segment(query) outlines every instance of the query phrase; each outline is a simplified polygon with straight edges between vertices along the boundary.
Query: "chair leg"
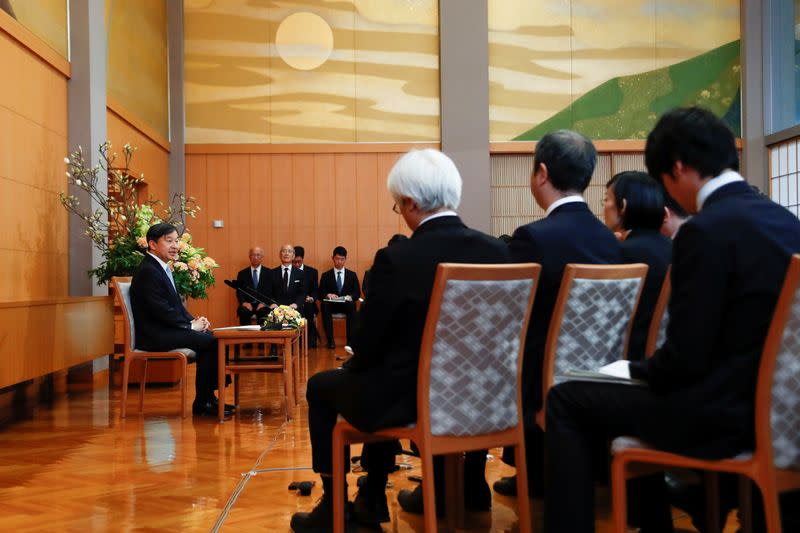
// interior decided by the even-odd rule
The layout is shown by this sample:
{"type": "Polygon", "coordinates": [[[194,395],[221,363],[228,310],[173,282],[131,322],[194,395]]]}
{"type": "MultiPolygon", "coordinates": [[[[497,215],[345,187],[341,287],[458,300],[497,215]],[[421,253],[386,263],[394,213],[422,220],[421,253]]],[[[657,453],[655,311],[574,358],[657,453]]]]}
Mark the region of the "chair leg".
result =
{"type": "Polygon", "coordinates": [[[234,375],[234,404],[238,407],[240,402],[239,401],[239,380],[240,376],[237,372],[234,375]]]}
{"type": "Polygon", "coordinates": [[[144,394],[147,377],[148,358],[144,358],[144,366],[142,378],[140,382],[139,403],[139,415],[143,414],[143,406],[144,394]]]}
{"type": "Polygon", "coordinates": [[[627,505],[626,484],[627,480],[626,471],[627,463],[622,459],[615,457],[612,462],[612,489],[613,533],[626,533],[627,527],[627,505]]]}
{"type": "MultiPolygon", "coordinates": [[[[752,481],[746,476],[740,474],[738,482],[738,488],[740,519],[740,530],[744,533],[752,533],[752,481]]],[[[764,509],[765,519],[767,516],[767,509],[765,504],[764,509]]],[[[771,533],[773,530],[768,528],[767,532],[771,533]]],[[[767,501],[765,494],[764,501],[767,501]]],[[[780,528],[774,531],[780,531],[780,528]]]]}
{"type": "Polygon", "coordinates": [[[423,499],[424,521],[424,530],[427,532],[437,531],[437,518],[435,502],[434,474],[433,467],[433,457],[422,442],[417,442],[420,451],[420,455],[422,462],[422,481],[423,499]]]}
{"type": "Polygon", "coordinates": [[[458,528],[464,529],[464,511],[463,504],[464,500],[463,487],[463,454],[449,454],[444,456],[445,478],[444,496],[445,500],[445,522],[447,530],[455,531],[458,528]]]}
{"type": "MultiPolygon", "coordinates": [[[[759,483],[759,488],[762,494],[765,519],[768,533],[781,533],[782,529],[779,501],[779,494],[774,482],[759,483]]],[[[752,488],[752,483],[747,478],[747,486],[752,488]]],[[[752,532],[752,527],[748,530],[743,530],[747,533],[752,532]]],[[[752,512],[749,512],[750,522],[752,521],[752,512]]],[[[750,502],[748,498],[748,507],[751,507],[750,502]]],[[[748,527],[753,525],[748,523],[748,527]]]]}
{"type": "Polygon", "coordinates": [[[518,513],[520,533],[531,533],[532,527],[531,502],[529,496],[527,473],[526,457],[524,445],[524,437],[520,428],[520,435],[519,440],[515,448],[515,462],[517,475],[518,513]]]}
{"type": "Polygon", "coordinates": [[[124,419],[126,415],[126,407],[128,391],[129,373],[131,358],[130,356],[126,356],[123,363],[123,373],[121,385],[121,418],[124,419]]]}
{"type": "Polygon", "coordinates": [[[181,368],[181,416],[186,419],[187,413],[186,407],[187,399],[187,392],[186,388],[187,378],[187,361],[186,357],[180,358],[181,368]]]}
{"type": "Polygon", "coordinates": [[[706,530],[710,533],[719,533],[721,530],[719,516],[720,509],[719,492],[719,477],[717,472],[707,471],[704,476],[706,523],[706,530]]]}
{"type": "Polygon", "coordinates": [[[332,480],[333,492],[332,496],[333,500],[333,533],[344,533],[345,529],[345,519],[344,515],[345,497],[345,488],[344,447],[344,436],[338,423],[333,432],[332,441],[333,465],[332,480]]]}

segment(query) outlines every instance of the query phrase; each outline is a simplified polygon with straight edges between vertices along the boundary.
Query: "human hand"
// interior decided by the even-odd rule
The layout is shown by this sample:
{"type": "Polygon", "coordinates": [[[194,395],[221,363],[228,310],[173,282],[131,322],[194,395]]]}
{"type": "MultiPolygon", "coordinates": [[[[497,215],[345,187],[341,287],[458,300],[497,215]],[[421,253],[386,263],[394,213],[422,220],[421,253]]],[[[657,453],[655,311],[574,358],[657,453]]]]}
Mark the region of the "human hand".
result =
{"type": "Polygon", "coordinates": [[[270,309],[274,309],[278,307],[277,304],[271,304],[270,307],[270,309]]]}
{"type": "Polygon", "coordinates": [[[352,296],[348,295],[345,296],[345,301],[351,302],[352,300],[352,296]]]}
{"type": "Polygon", "coordinates": [[[331,293],[329,293],[326,295],[327,299],[334,299],[338,298],[338,295],[331,293]]]}
{"type": "Polygon", "coordinates": [[[253,309],[252,304],[248,302],[244,302],[243,304],[242,302],[242,307],[249,311],[252,311],[253,309]]]}
{"type": "Polygon", "coordinates": [[[297,309],[297,304],[294,303],[290,304],[290,306],[292,309],[297,309]]]}
{"type": "Polygon", "coordinates": [[[256,309],[257,310],[259,310],[263,308],[266,308],[266,305],[262,303],[259,303],[256,309]]]}
{"type": "Polygon", "coordinates": [[[207,330],[208,325],[208,321],[203,317],[198,317],[191,321],[191,329],[194,331],[202,332],[207,330]]]}
{"type": "Polygon", "coordinates": [[[314,302],[314,298],[310,296],[307,296],[305,301],[309,303],[313,303],[314,302]]]}

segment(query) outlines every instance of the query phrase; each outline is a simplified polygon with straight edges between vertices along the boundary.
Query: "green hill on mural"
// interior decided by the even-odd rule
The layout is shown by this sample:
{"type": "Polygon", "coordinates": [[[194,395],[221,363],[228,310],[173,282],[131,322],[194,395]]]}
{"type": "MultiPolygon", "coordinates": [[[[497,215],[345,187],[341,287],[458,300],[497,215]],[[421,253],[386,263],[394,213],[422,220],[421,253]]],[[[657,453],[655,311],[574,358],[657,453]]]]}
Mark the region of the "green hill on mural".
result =
{"type": "Polygon", "coordinates": [[[741,136],[740,103],[740,42],[737,40],[688,60],[663,68],[639,74],[614,78],[600,85],[577,99],[574,103],[543,122],[518,136],[514,140],[537,140],[549,131],[564,128],[574,129],[594,139],[644,139],[653,127],[658,117],[667,110],[677,106],[701,105],[711,110],[726,121],[736,136],[741,136]]]}

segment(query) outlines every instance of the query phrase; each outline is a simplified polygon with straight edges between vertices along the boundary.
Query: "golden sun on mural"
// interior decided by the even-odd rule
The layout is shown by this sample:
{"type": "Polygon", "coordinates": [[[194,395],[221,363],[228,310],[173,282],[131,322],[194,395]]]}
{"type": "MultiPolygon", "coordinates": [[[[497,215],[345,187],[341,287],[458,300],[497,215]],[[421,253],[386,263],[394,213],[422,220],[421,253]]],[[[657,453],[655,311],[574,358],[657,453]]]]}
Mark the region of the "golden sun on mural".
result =
{"type": "Polygon", "coordinates": [[[298,12],[290,15],[281,22],[276,33],[275,42],[278,53],[283,61],[293,68],[300,70],[313,70],[327,61],[333,49],[333,34],[331,28],[325,20],[316,14],[305,12],[298,12]]]}

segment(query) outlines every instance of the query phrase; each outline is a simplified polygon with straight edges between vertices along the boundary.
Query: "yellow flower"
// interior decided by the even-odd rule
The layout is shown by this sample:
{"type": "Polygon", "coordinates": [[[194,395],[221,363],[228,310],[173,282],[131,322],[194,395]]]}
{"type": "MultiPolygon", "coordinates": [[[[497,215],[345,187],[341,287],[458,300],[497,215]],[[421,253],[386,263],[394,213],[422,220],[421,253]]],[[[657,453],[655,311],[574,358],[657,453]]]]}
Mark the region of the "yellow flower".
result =
{"type": "Polygon", "coordinates": [[[187,249],[189,245],[184,241],[180,241],[178,244],[178,247],[179,251],[183,251],[187,249]]]}
{"type": "Polygon", "coordinates": [[[140,248],[148,248],[148,244],[146,238],[144,237],[138,237],[137,239],[137,243],[140,248]]]}
{"type": "Polygon", "coordinates": [[[195,271],[199,268],[201,263],[196,259],[194,258],[188,262],[188,266],[191,270],[195,271]]]}
{"type": "Polygon", "coordinates": [[[186,242],[192,241],[191,240],[191,236],[188,232],[184,232],[181,236],[181,241],[186,242]]]}

